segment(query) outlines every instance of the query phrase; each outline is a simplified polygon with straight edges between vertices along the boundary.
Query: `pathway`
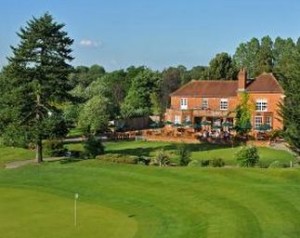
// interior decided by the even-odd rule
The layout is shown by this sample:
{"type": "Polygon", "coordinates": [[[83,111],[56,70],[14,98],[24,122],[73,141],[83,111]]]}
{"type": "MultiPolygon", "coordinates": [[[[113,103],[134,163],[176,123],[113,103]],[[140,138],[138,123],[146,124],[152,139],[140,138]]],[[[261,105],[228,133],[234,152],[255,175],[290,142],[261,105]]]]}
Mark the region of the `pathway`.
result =
{"type": "MultiPolygon", "coordinates": [[[[37,162],[36,161],[35,159],[32,159],[30,160],[16,161],[7,163],[6,165],[5,163],[5,169],[13,169],[21,167],[29,164],[33,164],[37,162]]],[[[57,161],[62,159],[65,157],[54,157],[50,158],[45,158],[42,160],[46,162],[51,161],[57,161]]]]}

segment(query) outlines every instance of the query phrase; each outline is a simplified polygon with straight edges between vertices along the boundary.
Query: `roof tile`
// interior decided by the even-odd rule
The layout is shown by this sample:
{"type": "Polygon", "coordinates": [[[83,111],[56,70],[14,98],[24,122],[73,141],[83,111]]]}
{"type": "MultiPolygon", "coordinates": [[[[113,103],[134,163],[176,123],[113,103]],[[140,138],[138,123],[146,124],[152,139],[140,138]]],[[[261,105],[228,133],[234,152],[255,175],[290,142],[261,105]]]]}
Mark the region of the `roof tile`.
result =
{"type": "Polygon", "coordinates": [[[209,81],[211,80],[201,81],[194,80],[183,86],[176,91],[171,94],[171,96],[192,97],[208,97],[206,98],[213,97],[233,97],[237,95],[237,81],[224,81],[220,80],[216,81],[209,81]]]}
{"type": "MultiPolygon", "coordinates": [[[[213,98],[232,97],[237,96],[238,85],[238,81],[236,80],[192,80],[174,92],[170,94],[170,96],[191,97],[198,98],[196,97],[213,98]]],[[[251,93],[261,93],[259,92],[268,93],[282,93],[284,92],[282,88],[272,73],[263,73],[254,80],[247,85],[246,90],[251,93]]]]}
{"type": "Polygon", "coordinates": [[[248,92],[252,92],[271,93],[282,93],[284,92],[282,88],[272,73],[263,73],[250,83],[246,88],[248,92]]]}

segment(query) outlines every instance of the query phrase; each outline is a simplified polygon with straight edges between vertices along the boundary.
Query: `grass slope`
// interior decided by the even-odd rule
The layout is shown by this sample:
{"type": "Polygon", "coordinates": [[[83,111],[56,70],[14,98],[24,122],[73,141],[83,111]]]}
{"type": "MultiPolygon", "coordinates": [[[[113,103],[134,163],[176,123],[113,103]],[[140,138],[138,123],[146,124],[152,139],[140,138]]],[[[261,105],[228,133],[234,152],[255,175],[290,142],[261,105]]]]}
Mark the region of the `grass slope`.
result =
{"type": "Polygon", "coordinates": [[[19,160],[25,160],[34,159],[35,157],[35,152],[30,150],[20,148],[8,147],[0,147],[0,169],[2,166],[3,168],[6,163],[19,160]]]}
{"type": "MultiPolygon", "coordinates": [[[[156,150],[163,149],[169,152],[171,156],[176,159],[177,157],[176,152],[177,148],[177,144],[173,143],[163,142],[152,142],[134,141],[132,142],[111,142],[105,143],[106,151],[108,153],[118,153],[122,154],[131,155],[155,156],[156,150]]],[[[231,147],[222,145],[206,144],[188,144],[189,149],[192,153],[191,158],[198,160],[210,160],[216,158],[220,158],[224,160],[227,165],[236,165],[235,153],[241,148],[239,147],[231,147]]],[[[260,157],[260,161],[268,165],[273,161],[279,160],[282,163],[289,165],[289,162],[295,160],[294,156],[286,151],[278,150],[273,149],[265,147],[259,147],[258,150],[260,157]]],[[[78,145],[77,144],[77,149],[80,149],[78,145]]],[[[75,146],[76,149],[76,145],[72,145],[75,146]]]]}
{"type": "MultiPolygon", "coordinates": [[[[41,166],[30,166],[13,170],[0,170],[0,232],[13,225],[6,223],[13,222],[18,218],[19,213],[27,209],[27,215],[31,222],[26,223],[29,230],[26,236],[21,232],[25,229],[22,225],[19,229],[12,229],[10,235],[14,237],[35,237],[35,230],[51,230],[55,214],[60,213],[61,208],[67,214],[75,192],[79,192],[81,202],[90,207],[91,212],[87,211],[84,230],[95,229],[95,216],[104,209],[109,209],[115,218],[104,215],[110,225],[103,224],[102,228],[86,234],[82,237],[157,237],[161,238],[172,237],[273,237],[300,237],[300,221],[300,169],[244,169],[228,168],[224,169],[202,168],[167,168],[106,164],[96,160],[73,163],[48,162],[41,166]],[[24,195],[34,198],[37,193],[37,199],[35,203],[28,201],[24,203],[18,199],[8,199],[21,196],[26,188],[24,195]],[[44,209],[40,214],[43,216],[35,218],[36,213],[29,212],[36,207],[36,202],[44,209]],[[116,229],[120,229],[124,232],[120,236],[109,235],[116,229]],[[5,203],[9,202],[10,210],[14,212],[8,217],[5,203]],[[53,215],[51,219],[45,216],[49,211],[53,215]],[[50,207],[42,205],[51,201],[50,207]],[[124,221],[130,228],[122,226],[124,221]],[[40,223],[33,222],[42,219],[40,223]],[[135,221],[138,227],[136,231],[135,221]]],[[[62,222],[55,222],[55,230],[69,229],[67,225],[62,222]]],[[[63,237],[81,237],[74,231],[67,234],[63,237]]],[[[69,209],[69,216],[64,218],[70,223],[72,214],[69,209]]],[[[81,209],[78,213],[82,213],[86,209],[81,209]]]]}

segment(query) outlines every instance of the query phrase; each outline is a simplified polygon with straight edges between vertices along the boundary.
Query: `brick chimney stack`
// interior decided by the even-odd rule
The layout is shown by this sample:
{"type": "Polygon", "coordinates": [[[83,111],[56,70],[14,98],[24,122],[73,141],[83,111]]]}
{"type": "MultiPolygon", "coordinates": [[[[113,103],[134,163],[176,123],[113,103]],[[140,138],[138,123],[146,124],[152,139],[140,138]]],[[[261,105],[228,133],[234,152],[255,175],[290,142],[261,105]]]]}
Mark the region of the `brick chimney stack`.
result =
{"type": "Polygon", "coordinates": [[[244,92],[246,90],[247,76],[247,72],[245,68],[243,68],[239,71],[238,76],[238,91],[240,92],[244,92]]]}

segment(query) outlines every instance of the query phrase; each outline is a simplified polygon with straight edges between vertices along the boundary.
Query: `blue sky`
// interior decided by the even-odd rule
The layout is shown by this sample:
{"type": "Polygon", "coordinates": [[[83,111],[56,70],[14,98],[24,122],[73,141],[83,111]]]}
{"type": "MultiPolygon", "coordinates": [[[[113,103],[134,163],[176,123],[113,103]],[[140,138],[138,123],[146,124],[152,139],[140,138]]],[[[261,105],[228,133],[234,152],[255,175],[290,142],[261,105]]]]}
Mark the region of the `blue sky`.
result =
{"type": "Polygon", "coordinates": [[[38,17],[48,11],[58,22],[66,24],[66,30],[75,41],[73,48],[73,54],[75,58],[72,65],[86,65],[99,64],[104,66],[109,71],[134,65],[145,65],[153,69],[161,69],[171,66],[184,65],[188,68],[198,65],[208,65],[209,61],[216,53],[227,52],[232,55],[239,44],[249,40],[253,37],[260,38],[265,35],[270,35],[274,40],[276,36],[291,37],[295,40],[300,36],[300,0],[180,0],[31,0],[12,0],[8,1],[0,0],[1,5],[0,12],[0,66],[7,64],[6,57],[11,54],[10,45],[16,45],[19,40],[15,34],[21,26],[25,26],[27,21],[34,16],[38,17]]]}

